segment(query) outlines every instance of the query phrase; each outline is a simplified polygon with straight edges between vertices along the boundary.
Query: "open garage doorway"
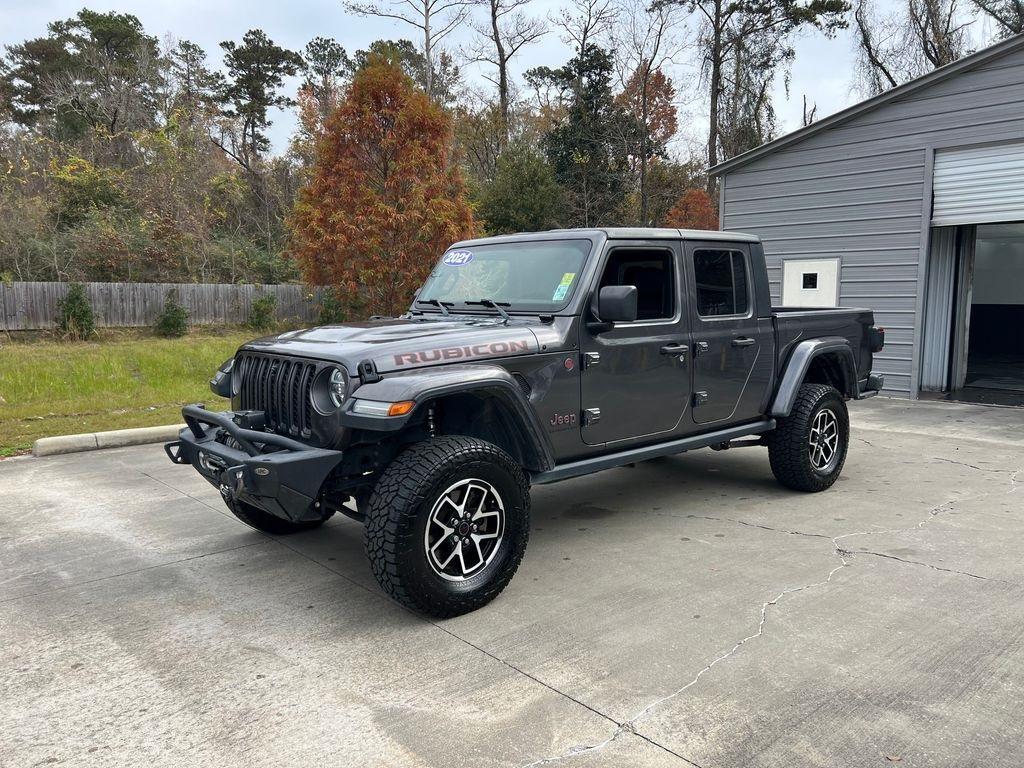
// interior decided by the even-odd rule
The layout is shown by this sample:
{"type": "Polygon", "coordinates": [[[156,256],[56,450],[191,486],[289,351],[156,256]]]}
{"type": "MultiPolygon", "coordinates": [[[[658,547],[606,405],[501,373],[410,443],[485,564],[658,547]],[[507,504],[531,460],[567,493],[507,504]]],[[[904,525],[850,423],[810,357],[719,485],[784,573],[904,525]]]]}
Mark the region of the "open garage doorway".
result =
{"type": "Polygon", "coordinates": [[[973,276],[970,298],[966,372],[964,388],[994,390],[1020,394],[1024,401],[1024,223],[977,225],[974,250],[973,276]]]}
{"type": "Polygon", "coordinates": [[[994,404],[1024,406],[1024,222],[934,228],[932,232],[927,279],[921,391],[935,393],[947,399],[994,404]]]}

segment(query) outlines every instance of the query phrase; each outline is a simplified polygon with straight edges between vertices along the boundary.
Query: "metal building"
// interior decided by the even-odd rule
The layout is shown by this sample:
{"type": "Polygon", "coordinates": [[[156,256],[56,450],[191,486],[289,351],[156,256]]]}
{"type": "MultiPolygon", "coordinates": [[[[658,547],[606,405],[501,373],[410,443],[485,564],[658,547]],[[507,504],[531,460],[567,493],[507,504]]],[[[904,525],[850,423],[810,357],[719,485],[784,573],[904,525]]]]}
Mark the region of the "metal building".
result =
{"type": "Polygon", "coordinates": [[[949,398],[1024,404],[1024,36],[1016,36],[716,166],[711,173],[719,178],[722,228],[757,233],[764,241],[774,302],[808,306],[866,306],[874,309],[877,323],[886,328],[886,349],[876,358],[890,394],[915,398],[945,392],[949,398]]]}

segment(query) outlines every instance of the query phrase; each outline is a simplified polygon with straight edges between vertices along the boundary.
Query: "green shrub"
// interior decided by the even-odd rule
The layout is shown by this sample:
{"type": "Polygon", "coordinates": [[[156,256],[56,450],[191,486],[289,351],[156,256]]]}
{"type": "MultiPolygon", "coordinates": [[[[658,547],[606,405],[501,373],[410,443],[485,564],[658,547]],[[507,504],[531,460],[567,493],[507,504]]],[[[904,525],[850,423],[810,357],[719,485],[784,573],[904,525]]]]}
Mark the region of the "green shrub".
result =
{"type": "Polygon", "coordinates": [[[82,283],[72,283],[69,287],[67,294],[57,302],[59,315],[58,320],[58,327],[63,336],[70,340],[79,341],[87,339],[93,336],[95,332],[95,317],[82,283]]]}
{"type": "Polygon", "coordinates": [[[273,294],[264,294],[254,298],[246,325],[250,328],[254,330],[264,331],[273,328],[276,323],[275,313],[277,300],[273,294]]]}
{"type": "Polygon", "coordinates": [[[319,305],[318,316],[318,321],[319,325],[326,325],[342,323],[346,320],[347,313],[345,304],[341,301],[336,292],[332,290],[325,290],[319,305]]]}
{"type": "Polygon", "coordinates": [[[168,338],[178,338],[186,335],[188,331],[188,310],[178,302],[176,291],[172,289],[167,294],[164,305],[154,325],[154,330],[157,335],[168,338]]]}

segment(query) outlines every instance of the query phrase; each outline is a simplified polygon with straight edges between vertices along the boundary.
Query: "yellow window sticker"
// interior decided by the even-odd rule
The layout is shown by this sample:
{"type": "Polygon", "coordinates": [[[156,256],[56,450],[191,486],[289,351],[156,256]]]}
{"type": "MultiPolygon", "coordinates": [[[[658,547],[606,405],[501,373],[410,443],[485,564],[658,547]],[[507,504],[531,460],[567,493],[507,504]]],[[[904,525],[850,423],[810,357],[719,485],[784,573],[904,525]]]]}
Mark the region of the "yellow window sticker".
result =
{"type": "Polygon", "coordinates": [[[555,290],[552,297],[552,301],[560,301],[564,299],[575,277],[576,273],[564,273],[562,278],[555,290]]]}

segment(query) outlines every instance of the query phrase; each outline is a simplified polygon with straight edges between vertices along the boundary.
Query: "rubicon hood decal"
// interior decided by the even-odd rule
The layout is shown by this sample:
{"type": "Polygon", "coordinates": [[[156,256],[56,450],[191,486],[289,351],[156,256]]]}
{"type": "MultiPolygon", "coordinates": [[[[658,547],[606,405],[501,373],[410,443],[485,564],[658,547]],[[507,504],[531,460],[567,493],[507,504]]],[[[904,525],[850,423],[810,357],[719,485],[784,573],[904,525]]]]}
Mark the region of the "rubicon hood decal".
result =
{"type": "Polygon", "coordinates": [[[402,319],[322,327],[293,332],[255,341],[245,345],[249,349],[271,353],[307,357],[341,363],[353,374],[361,361],[371,359],[380,373],[426,366],[500,358],[538,353],[540,345],[531,326],[537,324],[517,320],[507,326],[499,320],[487,317],[478,319],[455,318],[429,321],[402,319]]]}
{"type": "Polygon", "coordinates": [[[463,346],[436,348],[414,352],[395,353],[393,362],[394,366],[400,367],[479,358],[502,357],[517,354],[525,354],[531,352],[536,345],[532,337],[528,339],[492,342],[463,346]]]}

